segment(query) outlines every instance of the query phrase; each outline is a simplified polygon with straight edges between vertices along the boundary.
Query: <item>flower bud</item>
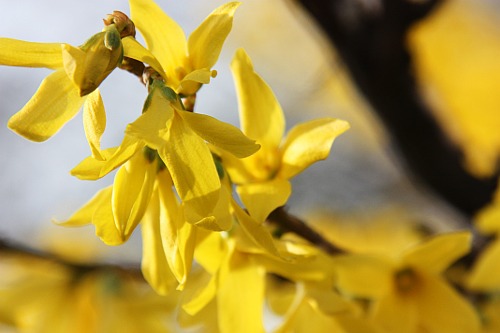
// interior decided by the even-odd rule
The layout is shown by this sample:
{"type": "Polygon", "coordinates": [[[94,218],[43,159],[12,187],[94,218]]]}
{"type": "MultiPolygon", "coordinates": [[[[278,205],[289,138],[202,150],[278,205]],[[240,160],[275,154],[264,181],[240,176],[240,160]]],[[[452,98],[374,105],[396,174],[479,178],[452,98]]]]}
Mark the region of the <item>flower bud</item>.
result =
{"type": "Polygon", "coordinates": [[[62,46],[63,63],[65,71],[78,88],[80,96],[87,95],[96,89],[102,82],[121,62],[123,58],[123,47],[121,41],[120,33],[114,24],[105,27],[103,31],[93,36],[80,47],[75,47],[66,44],[62,46]]]}
{"type": "Polygon", "coordinates": [[[108,14],[105,19],[103,19],[105,26],[109,26],[113,24],[115,25],[117,30],[120,32],[120,37],[123,38],[130,36],[135,37],[136,32],[134,23],[129,19],[127,15],[119,11],[115,11],[111,14],[108,14]]]}
{"type": "Polygon", "coordinates": [[[75,47],[68,45],[63,45],[62,49],[64,70],[78,88],[80,96],[84,96],[94,91],[113,70],[120,65],[123,59],[123,47],[121,39],[128,36],[135,37],[135,26],[131,20],[123,13],[115,10],[113,14],[109,14],[103,21],[105,26],[103,31],[93,36],[80,47],[75,47]]]}

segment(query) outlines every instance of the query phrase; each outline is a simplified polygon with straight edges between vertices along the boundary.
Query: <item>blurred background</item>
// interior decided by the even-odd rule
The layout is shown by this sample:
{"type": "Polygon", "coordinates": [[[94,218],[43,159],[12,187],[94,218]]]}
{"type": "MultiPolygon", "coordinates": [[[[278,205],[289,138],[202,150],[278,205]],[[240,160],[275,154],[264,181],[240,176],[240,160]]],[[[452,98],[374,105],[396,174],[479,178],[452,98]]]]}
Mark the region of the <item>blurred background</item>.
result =
{"type": "MultiPolygon", "coordinates": [[[[274,0],[244,0],[235,16],[234,25],[217,65],[218,77],[200,91],[195,110],[238,125],[237,104],[229,64],[236,49],[243,46],[254,62],[255,68],[274,90],[286,114],[288,128],[301,121],[328,116],[350,121],[351,129],[335,141],[329,160],[316,164],[293,181],[294,192],[288,206],[291,212],[303,216],[319,211],[343,216],[371,214],[375,211],[397,209],[436,230],[447,230],[466,226],[477,209],[488,202],[496,183],[497,159],[500,148],[500,94],[496,85],[500,72],[500,4],[495,1],[450,0],[446,1],[382,0],[308,1],[274,0]]],[[[57,227],[50,221],[66,219],[99,189],[113,182],[112,174],[97,182],[84,182],[70,176],[69,171],[90,153],[85,138],[80,114],[51,139],[42,144],[30,142],[12,133],[6,126],[8,119],[28,101],[49,70],[14,68],[0,66],[0,73],[0,208],[2,215],[0,238],[18,241],[31,247],[53,250],[62,242],[67,245],[77,240],[88,242],[84,256],[91,256],[97,260],[119,259],[129,262],[138,262],[141,256],[139,236],[118,248],[105,247],[94,235],[93,227],[73,229],[57,227]]],[[[0,36],[40,42],[62,42],[79,45],[102,28],[102,18],[115,9],[129,14],[127,1],[120,0],[75,2],[60,0],[20,0],[15,2],[0,0],[0,36]]],[[[103,139],[103,147],[115,146],[121,141],[125,126],[140,114],[146,91],[134,76],[118,70],[109,76],[101,87],[108,118],[108,127],[103,139]]],[[[183,27],[187,37],[210,12],[226,1],[212,0],[158,1],[158,4],[183,27]]]]}

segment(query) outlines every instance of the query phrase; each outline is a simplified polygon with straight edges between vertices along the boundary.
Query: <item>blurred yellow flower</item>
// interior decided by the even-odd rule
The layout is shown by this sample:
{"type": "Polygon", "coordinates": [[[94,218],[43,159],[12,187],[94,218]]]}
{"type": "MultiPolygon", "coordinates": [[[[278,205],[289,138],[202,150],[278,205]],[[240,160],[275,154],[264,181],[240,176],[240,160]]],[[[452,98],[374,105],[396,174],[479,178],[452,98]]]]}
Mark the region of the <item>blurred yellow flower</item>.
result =
{"type": "Polygon", "coordinates": [[[8,255],[3,254],[0,263],[2,274],[0,281],[0,321],[16,328],[18,332],[26,333],[109,332],[170,332],[174,324],[172,313],[177,303],[177,294],[172,294],[167,297],[158,296],[139,276],[123,271],[87,266],[66,266],[52,261],[28,256],[8,255]]]}
{"type": "Polygon", "coordinates": [[[423,331],[430,333],[451,332],[479,332],[480,321],[473,307],[454,290],[441,276],[445,269],[469,250],[472,236],[467,232],[457,232],[433,237],[423,242],[410,247],[399,253],[399,257],[389,257],[372,253],[345,255],[334,259],[338,274],[337,287],[345,294],[352,297],[359,297],[372,300],[369,315],[375,324],[382,328],[384,332],[402,332],[415,333],[423,331]]]}
{"type": "MultiPolygon", "coordinates": [[[[304,309],[312,305],[312,312],[308,313],[315,316],[314,320],[318,319],[319,326],[324,318],[326,323],[335,323],[337,319],[330,317],[342,313],[346,314],[352,310],[350,304],[341,298],[334,288],[335,274],[332,258],[312,246],[287,239],[276,240],[274,252],[279,252],[279,256],[260,242],[254,239],[243,227],[248,221],[241,223],[242,219],[251,219],[248,215],[242,217],[243,210],[235,214],[239,221],[227,235],[213,233],[204,238],[198,245],[195,252],[196,261],[203,267],[204,273],[194,276],[188,280],[185,290],[186,294],[182,302],[182,308],[190,317],[198,317],[201,312],[216,305],[218,332],[264,332],[263,321],[263,313],[266,293],[272,296],[280,293],[279,286],[270,282],[269,276],[278,276],[283,281],[288,281],[299,286],[285,295],[289,299],[294,298],[297,301],[282,303],[279,315],[283,316],[281,331],[286,332],[302,323],[304,309]],[[305,293],[299,292],[303,286],[305,293]]],[[[263,226],[254,222],[258,226],[263,226]]]]}
{"type": "Polygon", "coordinates": [[[498,93],[497,78],[500,74],[500,31],[498,10],[494,6],[493,2],[462,0],[451,0],[445,2],[431,15],[413,28],[409,35],[409,44],[415,60],[415,68],[423,91],[440,123],[454,142],[461,147],[465,155],[465,164],[472,173],[479,176],[487,176],[495,173],[500,154],[500,98],[498,93]]]}

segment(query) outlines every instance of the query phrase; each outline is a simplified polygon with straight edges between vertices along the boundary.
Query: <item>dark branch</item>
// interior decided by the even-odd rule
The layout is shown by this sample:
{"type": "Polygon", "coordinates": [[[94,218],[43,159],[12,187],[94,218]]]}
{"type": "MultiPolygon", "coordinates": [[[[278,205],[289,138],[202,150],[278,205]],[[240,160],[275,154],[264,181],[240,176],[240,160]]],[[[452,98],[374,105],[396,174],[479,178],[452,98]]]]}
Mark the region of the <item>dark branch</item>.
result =
{"type": "Polygon", "coordinates": [[[80,275],[94,271],[101,270],[105,270],[118,272],[122,272],[140,277],[142,279],[141,269],[134,265],[123,265],[100,263],[79,263],[70,261],[54,254],[38,250],[10,241],[0,238],[0,255],[11,254],[29,256],[37,259],[50,261],[64,266],[72,270],[76,275],[80,275]]]}
{"type": "Polygon", "coordinates": [[[268,221],[277,225],[282,231],[295,233],[297,235],[303,238],[329,254],[337,254],[345,252],[338,248],[327,240],[324,237],[314,230],[303,221],[287,212],[284,207],[280,207],[271,212],[268,218],[268,221]]]}
{"type": "Polygon", "coordinates": [[[141,62],[132,58],[124,57],[123,61],[122,62],[119,67],[121,69],[125,70],[138,77],[140,81],[144,84],[144,82],[143,75],[146,68],[146,66],[141,62]]]}
{"type": "Polygon", "coordinates": [[[412,71],[412,60],[405,43],[408,30],[413,23],[429,14],[440,1],[436,0],[420,1],[394,0],[298,0],[324,30],[336,48],[359,88],[371,104],[392,135],[399,151],[406,162],[407,167],[418,181],[422,180],[447,201],[468,216],[472,216],[476,211],[490,201],[496,185],[496,177],[481,180],[473,177],[463,168],[461,152],[445,138],[441,129],[418,93],[417,84],[412,71]]]}

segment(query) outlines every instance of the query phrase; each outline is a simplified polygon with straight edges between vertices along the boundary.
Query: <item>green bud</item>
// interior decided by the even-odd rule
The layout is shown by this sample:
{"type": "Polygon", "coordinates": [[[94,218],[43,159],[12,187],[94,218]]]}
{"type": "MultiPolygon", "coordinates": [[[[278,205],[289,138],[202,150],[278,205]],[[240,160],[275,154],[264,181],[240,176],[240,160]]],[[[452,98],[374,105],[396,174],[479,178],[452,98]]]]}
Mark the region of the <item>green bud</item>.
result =
{"type": "Polygon", "coordinates": [[[75,47],[68,45],[63,45],[63,63],[65,71],[79,89],[80,96],[87,95],[96,89],[102,82],[121,62],[123,58],[123,48],[120,37],[120,34],[114,25],[106,26],[103,31],[93,36],[80,47],[75,47]]]}
{"type": "Polygon", "coordinates": [[[180,97],[173,89],[169,87],[161,80],[157,79],[153,79],[149,85],[149,91],[151,92],[156,89],[170,102],[174,105],[182,109],[182,106],[180,97]]]}
{"type": "Polygon", "coordinates": [[[121,45],[121,40],[120,35],[116,29],[110,29],[107,31],[105,31],[104,39],[104,43],[106,47],[107,48],[111,51],[118,49],[121,45]]]}

